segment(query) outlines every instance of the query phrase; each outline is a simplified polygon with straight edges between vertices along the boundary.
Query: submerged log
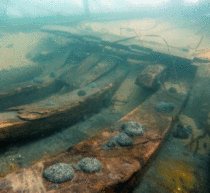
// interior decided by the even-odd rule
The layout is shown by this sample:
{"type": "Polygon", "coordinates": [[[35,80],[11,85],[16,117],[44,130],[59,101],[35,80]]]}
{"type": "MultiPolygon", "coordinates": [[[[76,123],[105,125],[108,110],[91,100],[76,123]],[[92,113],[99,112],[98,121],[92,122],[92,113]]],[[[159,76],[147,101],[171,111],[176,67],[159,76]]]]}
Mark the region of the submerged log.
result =
{"type": "Polygon", "coordinates": [[[2,186],[2,193],[16,193],[20,191],[27,191],[31,193],[35,191],[47,192],[48,193],[56,192],[61,193],[68,192],[82,192],[86,193],[95,192],[129,192],[135,181],[141,174],[146,164],[153,159],[170,130],[173,121],[172,117],[177,115],[184,100],[186,95],[183,95],[183,101],[177,101],[165,94],[164,90],[159,90],[149,99],[135,109],[112,126],[107,128],[95,136],[87,140],[80,143],[66,151],[52,158],[46,159],[30,167],[12,173],[0,179],[2,186]],[[46,180],[43,176],[43,172],[49,167],[57,163],[64,163],[77,165],[79,161],[88,157],[99,159],[101,169],[93,173],[83,171],[80,167],[74,170],[74,175],[73,179],[60,184],[56,184],[46,180]],[[131,121],[144,125],[144,134],[130,137],[133,143],[127,146],[114,146],[107,151],[103,147],[119,133],[124,133],[123,129],[123,125],[131,121]],[[166,101],[174,104],[174,109],[166,112],[157,111],[157,106],[161,101],[166,101]]]}

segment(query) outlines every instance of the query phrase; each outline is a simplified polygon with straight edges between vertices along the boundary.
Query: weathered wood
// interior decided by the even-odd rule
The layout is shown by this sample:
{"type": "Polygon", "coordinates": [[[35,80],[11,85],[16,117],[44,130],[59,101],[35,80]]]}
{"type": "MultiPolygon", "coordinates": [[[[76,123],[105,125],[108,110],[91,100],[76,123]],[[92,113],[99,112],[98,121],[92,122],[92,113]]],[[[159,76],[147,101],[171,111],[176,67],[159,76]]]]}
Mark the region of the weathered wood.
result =
{"type": "Polygon", "coordinates": [[[8,67],[10,64],[4,68],[0,68],[0,92],[4,91],[6,87],[6,89],[7,89],[11,88],[12,84],[16,83],[15,84],[23,82],[32,80],[35,77],[40,75],[43,71],[43,66],[41,66],[33,62],[30,61],[26,62],[22,62],[23,64],[19,66],[13,67],[8,67]]]}
{"type": "Polygon", "coordinates": [[[55,191],[59,193],[70,191],[71,192],[77,191],[86,193],[93,192],[128,192],[141,172],[146,163],[153,158],[162,143],[170,130],[172,122],[172,116],[176,116],[178,113],[186,95],[183,95],[183,101],[177,101],[166,95],[163,90],[160,90],[141,105],[124,117],[115,125],[106,129],[95,136],[85,141],[80,143],[67,151],[49,159],[44,160],[30,167],[22,169],[17,172],[14,172],[0,179],[2,186],[2,192],[5,193],[24,191],[32,192],[37,191],[47,192],[51,193],[55,191]],[[94,157],[101,161],[102,172],[87,173],[82,171],[80,172],[75,171],[75,175],[73,180],[59,184],[59,189],[54,188],[51,182],[46,181],[43,177],[42,172],[50,166],[56,163],[76,164],[84,157],[94,157]],[[145,133],[142,135],[133,137],[134,145],[127,147],[114,147],[108,151],[100,149],[117,134],[123,131],[119,128],[121,124],[128,121],[136,121],[145,125],[146,129],[145,133]],[[171,113],[160,113],[155,110],[155,106],[162,101],[174,102],[175,108],[171,113]]]}
{"type": "MultiPolygon", "coordinates": [[[[46,63],[44,64],[39,64],[31,62],[29,63],[34,65],[27,65],[23,67],[18,67],[14,69],[3,68],[0,74],[2,73],[5,72],[3,77],[0,75],[0,79],[2,79],[0,87],[3,86],[0,90],[0,111],[4,111],[6,109],[11,107],[16,106],[22,105],[37,101],[50,96],[60,91],[65,84],[60,81],[55,80],[56,77],[51,76],[51,72],[57,72],[53,74],[57,74],[59,66],[64,62],[66,58],[68,53],[58,54],[51,52],[47,52],[43,53],[42,51],[41,55],[50,55],[50,59],[53,55],[54,58],[58,57],[59,61],[53,63],[51,66],[46,63]]],[[[63,73],[65,69],[58,71],[63,73]]]]}
{"type": "Polygon", "coordinates": [[[96,66],[102,56],[98,54],[92,54],[88,57],[79,64],[72,63],[60,68],[55,71],[55,77],[51,78],[50,75],[42,76],[38,77],[35,79],[21,83],[15,83],[14,81],[12,88],[5,87],[7,88],[7,90],[0,92],[0,111],[4,111],[6,109],[11,107],[23,105],[38,101],[57,93],[64,87],[68,87],[68,92],[72,91],[73,89],[77,89],[91,82],[98,78],[109,70],[115,63],[111,63],[109,68],[108,62],[100,63],[105,65],[98,65],[98,67],[94,68],[95,64],[96,66]],[[95,68],[97,72],[93,73],[95,68]]]}
{"type": "Polygon", "coordinates": [[[94,112],[105,105],[103,103],[105,99],[109,100],[125,77],[128,71],[122,69],[114,78],[110,78],[106,79],[106,77],[95,82],[95,87],[88,86],[88,85],[81,90],[79,89],[63,95],[54,95],[43,100],[38,102],[22,106],[11,108],[7,110],[12,112],[0,113],[1,122],[0,123],[0,141],[5,140],[10,140],[27,137],[32,137],[33,135],[51,130],[58,129],[69,126],[71,124],[81,119],[83,115],[94,112]],[[80,96],[79,92],[82,92],[82,95],[80,96]]]}
{"type": "Polygon", "coordinates": [[[197,71],[194,79],[191,84],[192,84],[192,88],[188,103],[183,113],[191,118],[195,121],[198,128],[202,129],[204,126],[208,116],[208,114],[210,107],[210,63],[200,63],[199,68],[198,66],[197,71]]]}
{"type": "Polygon", "coordinates": [[[62,82],[57,82],[56,80],[52,80],[52,81],[45,82],[41,84],[30,81],[24,83],[16,84],[15,83],[16,88],[10,89],[7,91],[1,92],[0,95],[0,111],[3,111],[7,109],[8,108],[21,105],[27,104],[32,102],[37,101],[55,94],[61,90],[65,84],[60,83],[62,82]]]}
{"type": "Polygon", "coordinates": [[[163,76],[163,72],[165,71],[166,67],[162,65],[150,65],[146,67],[138,76],[135,83],[139,86],[140,86],[152,89],[157,89],[158,85],[158,81],[161,81],[161,77],[163,76]]]}
{"type": "MultiPolygon", "coordinates": [[[[174,47],[170,46],[170,50],[169,52],[169,47],[166,43],[166,45],[162,45],[155,42],[149,41],[143,41],[137,40],[138,36],[135,36],[125,41],[122,41],[127,38],[118,35],[110,34],[102,34],[91,31],[85,30],[77,30],[70,27],[60,26],[44,26],[43,28],[42,26],[42,31],[55,34],[63,35],[67,37],[75,39],[79,39],[81,41],[91,41],[99,43],[104,47],[109,46],[114,47],[118,45],[119,46],[120,45],[125,47],[130,51],[134,51],[136,47],[137,48],[143,50],[141,51],[148,52],[150,49],[150,53],[159,53],[173,56],[186,59],[191,60],[193,59],[191,55],[187,54],[186,53],[186,52],[181,49],[174,47]],[[118,42],[116,43],[113,42],[118,42]]],[[[159,36],[151,35],[151,37],[157,37],[161,38],[159,36]]]]}
{"type": "Polygon", "coordinates": [[[111,58],[107,58],[101,61],[84,75],[80,78],[80,77],[74,82],[74,86],[75,85],[81,84],[82,87],[101,77],[102,76],[107,74],[111,70],[115,67],[118,61],[117,59],[111,58]]]}
{"type": "Polygon", "coordinates": [[[64,71],[58,78],[60,80],[70,85],[74,85],[74,84],[79,78],[85,74],[99,62],[101,57],[99,54],[93,54],[81,62],[81,64],[80,64],[75,67],[74,66],[69,68],[69,69],[64,71]]]}

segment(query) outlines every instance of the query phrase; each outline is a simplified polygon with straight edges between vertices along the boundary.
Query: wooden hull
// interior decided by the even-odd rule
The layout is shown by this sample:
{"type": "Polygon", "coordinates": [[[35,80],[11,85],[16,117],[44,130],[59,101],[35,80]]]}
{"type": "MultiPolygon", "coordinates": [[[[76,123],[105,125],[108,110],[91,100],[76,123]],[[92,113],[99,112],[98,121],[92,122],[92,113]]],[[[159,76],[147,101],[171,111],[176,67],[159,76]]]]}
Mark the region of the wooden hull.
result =
{"type": "Polygon", "coordinates": [[[65,152],[61,153],[54,157],[41,161],[34,165],[9,174],[0,180],[3,185],[2,193],[5,193],[23,191],[33,192],[37,191],[42,192],[59,192],[59,193],[68,191],[72,192],[76,191],[81,192],[129,192],[129,190],[135,182],[136,178],[140,175],[144,167],[153,157],[157,152],[161,144],[169,132],[173,124],[173,117],[177,116],[186,96],[184,94],[180,102],[165,94],[164,90],[160,90],[149,99],[121,119],[115,124],[91,138],[76,145],[65,152]],[[102,172],[88,173],[75,171],[75,177],[70,181],[56,185],[52,185],[52,183],[45,180],[41,173],[50,166],[56,163],[64,163],[71,164],[79,162],[84,157],[94,157],[101,161],[102,165],[102,172]],[[108,151],[102,149],[103,145],[107,143],[111,139],[120,132],[119,125],[128,121],[136,121],[145,125],[146,129],[144,135],[133,137],[134,144],[129,147],[116,147],[108,151]],[[162,101],[166,101],[174,103],[175,107],[173,111],[169,113],[161,113],[156,111],[155,106],[162,101]],[[26,184],[30,183],[30,187],[26,184]]]}
{"type": "Polygon", "coordinates": [[[29,137],[33,137],[33,135],[38,134],[45,132],[49,132],[49,130],[65,128],[79,120],[81,120],[85,114],[89,114],[98,110],[104,106],[104,101],[109,100],[124,79],[127,73],[127,70],[121,70],[118,68],[119,73],[112,79],[108,77],[95,82],[96,88],[87,87],[83,87],[83,89],[78,89],[66,94],[60,95],[54,95],[44,100],[34,103],[22,106],[12,108],[8,109],[8,112],[4,112],[0,113],[0,141],[10,141],[14,139],[29,137]],[[81,91],[86,95],[83,96],[78,96],[81,91]]]}

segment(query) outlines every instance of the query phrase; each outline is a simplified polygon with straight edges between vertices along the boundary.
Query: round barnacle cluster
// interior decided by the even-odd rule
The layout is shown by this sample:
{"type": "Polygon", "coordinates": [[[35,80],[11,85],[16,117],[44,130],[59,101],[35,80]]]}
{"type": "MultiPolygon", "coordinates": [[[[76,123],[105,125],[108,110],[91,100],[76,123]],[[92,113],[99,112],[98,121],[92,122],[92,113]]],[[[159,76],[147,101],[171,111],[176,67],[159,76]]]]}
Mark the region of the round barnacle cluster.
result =
{"type": "Polygon", "coordinates": [[[109,150],[114,147],[117,146],[129,146],[133,145],[133,141],[127,134],[123,133],[120,133],[115,136],[101,148],[104,150],[109,150]]]}
{"type": "Polygon", "coordinates": [[[139,135],[143,135],[145,129],[144,125],[134,121],[128,121],[130,122],[126,122],[121,125],[121,128],[127,135],[133,137],[131,136],[139,135]]]}
{"type": "Polygon", "coordinates": [[[144,133],[145,128],[144,125],[134,121],[130,121],[123,123],[120,127],[123,131],[115,136],[101,148],[104,150],[109,150],[114,147],[117,146],[131,146],[133,145],[133,141],[131,137],[138,135],[143,135],[144,133]]]}
{"type": "Polygon", "coordinates": [[[155,106],[155,110],[158,112],[165,113],[169,113],[173,111],[175,107],[174,103],[170,102],[163,102],[163,101],[159,103],[155,106]]]}
{"type": "Polygon", "coordinates": [[[82,159],[79,163],[79,167],[84,171],[90,173],[94,172],[99,170],[101,166],[101,162],[98,160],[94,158],[86,158],[82,159]]]}
{"type": "Polygon", "coordinates": [[[72,178],[73,180],[74,175],[74,171],[72,167],[71,166],[71,165],[63,163],[59,163],[54,165],[48,168],[43,172],[43,176],[49,181],[56,183],[60,183],[71,180],[72,178]]]}

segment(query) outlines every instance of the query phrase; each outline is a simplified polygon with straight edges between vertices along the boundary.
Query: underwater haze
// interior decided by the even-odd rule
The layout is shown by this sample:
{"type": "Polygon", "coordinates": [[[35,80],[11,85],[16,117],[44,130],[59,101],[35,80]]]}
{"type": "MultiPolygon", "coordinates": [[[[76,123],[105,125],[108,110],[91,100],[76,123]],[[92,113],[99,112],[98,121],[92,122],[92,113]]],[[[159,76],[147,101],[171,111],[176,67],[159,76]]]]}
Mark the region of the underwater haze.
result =
{"type": "MultiPolygon", "coordinates": [[[[112,156],[121,155],[121,150],[127,149],[134,154],[124,154],[138,163],[134,167],[128,159],[125,165],[132,169],[140,163],[141,167],[138,171],[142,175],[137,177],[134,173],[128,175],[135,177],[128,183],[121,180],[121,174],[108,178],[113,180],[110,184],[118,183],[113,191],[119,193],[123,192],[142,193],[146,192],[177,193],[206,193],[210,192],[209,180],[210,164],[210,0],[82,0],[0,0],[0,193],[2,189],[2,180],[13,179],[12,190],[23,191],[32,188],[27,183],[41,179],[38,184],[43,186],[46,193],[48,189],[58,189],[64,187],[74,176],[74,172],[79,176],[82,170],[88,173],[96,172],[98,176],[107,174],[98,168],[105,166],[98,159],[86,158],[77,165],[71,166],[67,164],[59,163],[45,170],[41,176],[31,180],[29,176],[33,165],[47,159],[52,160],[63,152],[70,152],[72,148],[81,142],[90,139],[103,131],[107,131],[100,139],[100,143],[94,142],[94,148],[90,147],[89,155],[95,155],[99,151],[112,156]],[[24,178],[25,182],[20,185],[15,181],[14,172],[19,170],[24,172],[24,178]],[[154,144],[149,150],[141,154],[147,154],[144,158],[133,150],[139,145],[145,147],[154,144]],[[98,145],[108,139],[111,135],[115,136],[100,149],[98,145]],[[53,170],[63,173],[52,181],[53,170]],[[161,142],[160,148],[156,143],[155,131],[161,142]],[[125,185],[129,190],[120,189],[125,185]],[[129,119],[128,123],[118,124],[129,119]],[[149,163],[142,164],[147,159],[149,163]]],[[[81,157],[87,154],[78,151],[81,157]]],[[[100,187],[107,181],[102,181],[100,187]]],[[[132,171],[123,167],[127,171],[132,171]]]]}

